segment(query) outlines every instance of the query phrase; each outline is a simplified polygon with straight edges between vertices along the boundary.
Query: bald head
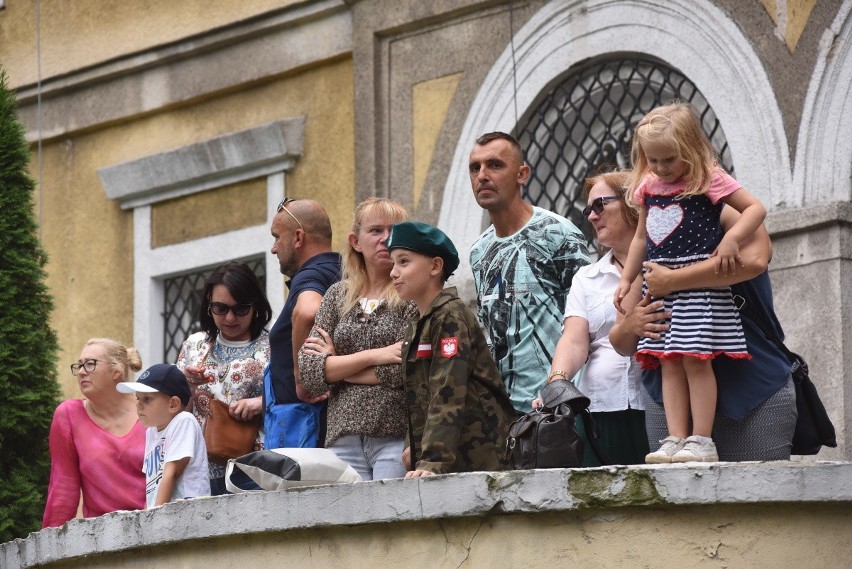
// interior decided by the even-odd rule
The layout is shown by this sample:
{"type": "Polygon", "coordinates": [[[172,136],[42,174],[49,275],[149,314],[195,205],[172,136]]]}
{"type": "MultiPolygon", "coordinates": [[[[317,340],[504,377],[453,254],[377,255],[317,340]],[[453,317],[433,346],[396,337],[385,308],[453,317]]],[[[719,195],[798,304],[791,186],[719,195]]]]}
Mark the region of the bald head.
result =
{"type": "Polygon", "coordinates": [[[272,220],[271,232],[274,239],[272,251],[278,258],[282,274],[291,276],[309,259],[318,254],[331,251],[332,230],[330,220],[324,208],[318,202],[309,199],[287,200],[272,220]]]}
{"type": "MultiPolygon", "coordinates": [[[[319,202],[309,199],[299,199],[288,202],[285,208],[300,224],[305,233],[313,240],[330,245],[332,238],[332,229],[329,217],[326,211],[319,202]]],[[[276,216],[284,216],[288,217],[290,222],[298,226],[286,211],[280,211],[276,216]]]]}

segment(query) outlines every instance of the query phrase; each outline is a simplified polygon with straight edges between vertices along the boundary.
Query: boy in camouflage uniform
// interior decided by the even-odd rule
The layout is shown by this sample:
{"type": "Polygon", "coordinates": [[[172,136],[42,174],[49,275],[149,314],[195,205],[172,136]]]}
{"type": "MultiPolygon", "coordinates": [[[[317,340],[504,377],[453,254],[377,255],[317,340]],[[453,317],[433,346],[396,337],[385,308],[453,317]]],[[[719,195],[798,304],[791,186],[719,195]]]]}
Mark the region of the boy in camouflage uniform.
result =
{"type": "Polygon", "coordinates": [[[457,252],[449,238],[437,228],[423,223],[405,222],[395,224],[386,243],[394,262],[391,278],[401,298],[416,302],[420,316],[419,320],[409,325],[402,349],[402,357],[405,368],[404,384],[409,415],[408,445],[402,459],[408,469],[407,478],[455,472],[504,469],[505,439],[509,425],[517,417],[475,314],[458,297],[455,288],[443,289],[443,284],[459,264],[457,252]]]}

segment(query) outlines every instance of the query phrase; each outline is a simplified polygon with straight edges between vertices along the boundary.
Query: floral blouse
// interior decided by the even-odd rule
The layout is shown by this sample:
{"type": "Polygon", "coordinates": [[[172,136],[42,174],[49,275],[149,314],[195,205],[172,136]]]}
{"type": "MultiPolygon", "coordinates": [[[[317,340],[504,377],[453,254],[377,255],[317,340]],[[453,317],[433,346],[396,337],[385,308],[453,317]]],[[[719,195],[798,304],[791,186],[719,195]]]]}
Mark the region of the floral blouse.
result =
{"type": "MultiPolygon", "coordinates": [[[[192,412],[203,429],[208,415],[210,398],[213,397],[227,404],[244,399],[262,396],[263,390],[264,371],[269,359],[270,352],[268,331],[264,330],[255,340],[231,341],[218,337],[214,346],[209,349],[205,331],[192,334],[183,344],[176,364],[182,371],[186,366],[201,365],[205,367],[204,375],[207,382],[196,387],[193,393],[192,412]]],[[[210,462],[210,478],[220,478],[225,476],[225,466],[210,462]]],[[[254,450],[262,449],[263,433],[259,432],[254,450]]]]}

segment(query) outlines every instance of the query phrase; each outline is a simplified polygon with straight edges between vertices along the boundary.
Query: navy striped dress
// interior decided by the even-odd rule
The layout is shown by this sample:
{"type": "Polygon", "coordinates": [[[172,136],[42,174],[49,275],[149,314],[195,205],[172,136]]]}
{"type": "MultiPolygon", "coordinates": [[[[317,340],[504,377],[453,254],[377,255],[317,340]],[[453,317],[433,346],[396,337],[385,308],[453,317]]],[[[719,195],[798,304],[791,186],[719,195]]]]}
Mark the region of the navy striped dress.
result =
{"type": "MultiPolygon", "coordinates": [[[[735,358],[749,358],[738,309],[735,305],[730,287],[724,287],[677,291],[663,298],[664,310],[672,312],[668,331],[662,333],[660,339],[641,338],[636,357],[646,370],[659,367],[659,359],[678,359],[684,356],[711,359],[719,355],[735,358]]],[[[645,190],[643,197],[647,213],[646,221],[647,259],[673,269],[680,268],[708,258],[718,245],[723,235],[720,219],[723,202],[713,203],[705,194],[679,198],[677,194],[659,195],[645,190]]]]}

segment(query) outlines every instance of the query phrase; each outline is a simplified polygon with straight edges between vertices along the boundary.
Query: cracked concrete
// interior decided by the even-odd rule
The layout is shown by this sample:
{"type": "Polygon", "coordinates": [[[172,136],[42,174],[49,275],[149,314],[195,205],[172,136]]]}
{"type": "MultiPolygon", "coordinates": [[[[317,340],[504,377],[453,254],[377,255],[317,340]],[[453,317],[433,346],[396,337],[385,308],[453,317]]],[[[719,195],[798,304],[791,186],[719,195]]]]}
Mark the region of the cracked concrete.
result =
{"type": "Polygon", "coordinates": [[[114,567],[131,567],[144,558],[148,567],[194,567],[224,563],[233,550],[255,558],[301,560],[308,566],[376,567],[403,550],[406,564],[444,567],[523,566],[533,559],[537,562],[600,558],[592,567],[607,566],[604,561],[632,566],[665,566],[653,563],[653,544],[669,534],[678,549],[671,566],[694,566],[700,558],[734,566],[766,567],[754,551],[775,548],[787,553],[765,557],[784,566],[792,559],[788,550],[794,547],[806,567],[812,559],[823,559],[829,568],[834,560],[852,558],[852,543],[835,543],[836,528],[852,524],[852,464],[839,462],[810,463],[778,462],[555,469],[448,475],[431,478],[366,482],[348,485],[307,487],[278,492],[263,492],[177,502],[149,511],[112,513],[95,519],[75,520],[62,527],[46,529],[0,546],[0,567],[7,569],[61,566],[114,567]],[[822,552],[840,546],[845,555],[825,556],[822,552]],[[557,543],[542,549],[546,535],[557,543]]]}

